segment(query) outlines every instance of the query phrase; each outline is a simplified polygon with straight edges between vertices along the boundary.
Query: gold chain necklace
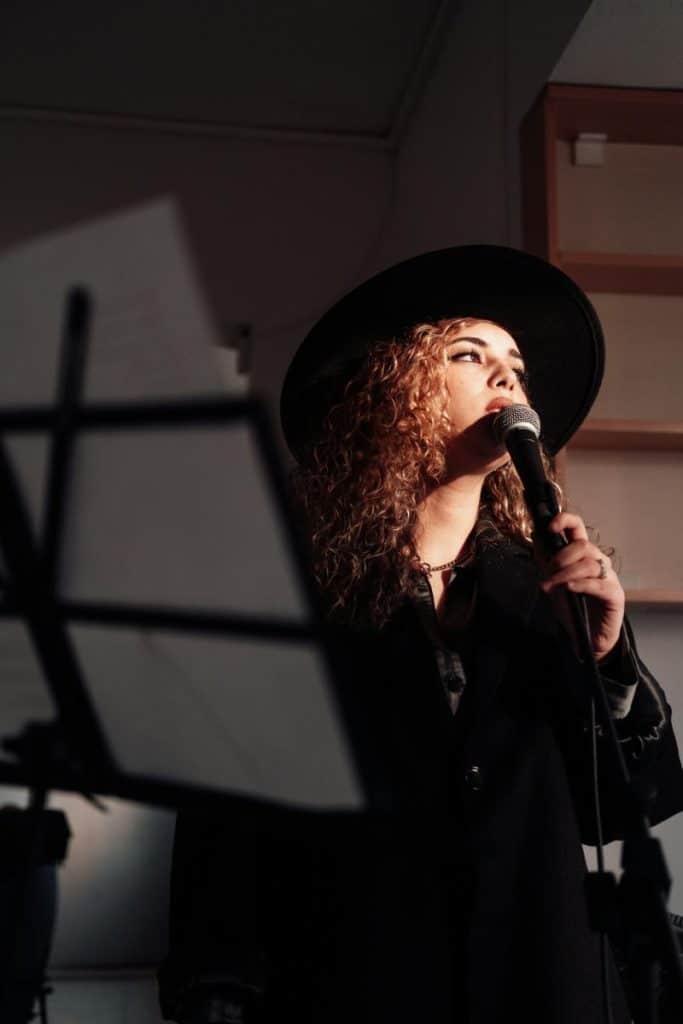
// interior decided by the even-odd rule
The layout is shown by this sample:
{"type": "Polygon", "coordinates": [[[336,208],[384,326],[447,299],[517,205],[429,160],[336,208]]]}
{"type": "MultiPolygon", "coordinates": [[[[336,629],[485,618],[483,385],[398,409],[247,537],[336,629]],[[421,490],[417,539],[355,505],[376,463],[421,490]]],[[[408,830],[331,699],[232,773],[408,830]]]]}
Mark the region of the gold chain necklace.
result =
{"type": "Polygon", "coordinates": [[[436,566],[432,566],[428,563],[423,561],[419,562],[419,569],[426,575],[428,575],[440,571],[455,567],[460,560],[459,556],[447,562],[436,566]]]}
{"type": "Polygon", "coordinates": [[[418,568],[424,575],[428,575],[449,569],[467,565],[473,561],[475,540],[472,534],[469,535],[458,556],[442,564],[434,566],[425,561],[418,561],[418,568]]]}

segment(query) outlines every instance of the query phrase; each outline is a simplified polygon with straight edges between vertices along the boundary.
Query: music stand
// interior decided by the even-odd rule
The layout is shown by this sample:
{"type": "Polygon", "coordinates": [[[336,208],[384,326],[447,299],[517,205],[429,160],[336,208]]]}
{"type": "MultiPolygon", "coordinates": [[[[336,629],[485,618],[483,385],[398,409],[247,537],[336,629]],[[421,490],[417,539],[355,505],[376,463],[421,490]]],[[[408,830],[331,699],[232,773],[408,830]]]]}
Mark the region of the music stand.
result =
{"type": "Polygon", "coordinates": [[[58,714],[53,722],[28,723],[18,736],[3,737],[16,762],[0,764],[0,781],[31,787],[33,821],[39,822],[49,788],[110,795],[167,806],[220,804],[236,819],[271,813],[282,826],[311,811],[352,813],[386,803],[388,789],[380,779],[363,718],[346,697],[335,666],[333,638],[320,619],[301,540],[292,517],[267,416],[260,402],[248,399],[82,405],[90,304],[86,291],[75,288],[68,297],[56,403],[50,407],[16,408],[0,412],[0,544],[7,569],[0,615],[23,625],[58,714]],[[42,527],[35,526],[5,435],[47,437],[50,450],[42,527]]]}

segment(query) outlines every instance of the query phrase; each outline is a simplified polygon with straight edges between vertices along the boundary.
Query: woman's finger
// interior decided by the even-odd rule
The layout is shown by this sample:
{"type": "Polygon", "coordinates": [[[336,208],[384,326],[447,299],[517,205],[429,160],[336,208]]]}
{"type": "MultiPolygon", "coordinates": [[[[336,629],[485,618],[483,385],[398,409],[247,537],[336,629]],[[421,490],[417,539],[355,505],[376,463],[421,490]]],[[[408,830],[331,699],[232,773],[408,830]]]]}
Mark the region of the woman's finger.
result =
{"type": "Polygon", "coordinates": [[[544,590],[548,591],[559,585],[583,581],[593,581],[601,586],[603,590],[606,582],[612,584],[616,576],[607,557],[596,557],[592,556],[578,559],[552,573],[541,585],[544,590]]]}
{"type": "Polygon", "coordinates": [[[611,559],[596,546],[589,541],[579,540],[572,542],[553,555],[548,561],[548,565],[551,575],[578,562],[591,561],[598,566],[596,572],[600,573],[600,565],[604,565],[608,569],[612,567],[611,559]]]}
{"type": "Polygon", "coordinates": [[[598,599],[605,608],[623,608],[624,598],[623,591],[617,580],[607,585],[605,580],[594,579],[583,579],[571,581],[566,584],[567,589],[582,596],[598,599]]]}
{"type": "Polygon", "coordinates": [[[582,518],[574,513],[565,512],[561,512],[552,519],[548,525],[548,529],[552,532],[557,533],[564,532],[567,536],[568,540],[587,540],[588,536],[587,529],[582,518]]]}

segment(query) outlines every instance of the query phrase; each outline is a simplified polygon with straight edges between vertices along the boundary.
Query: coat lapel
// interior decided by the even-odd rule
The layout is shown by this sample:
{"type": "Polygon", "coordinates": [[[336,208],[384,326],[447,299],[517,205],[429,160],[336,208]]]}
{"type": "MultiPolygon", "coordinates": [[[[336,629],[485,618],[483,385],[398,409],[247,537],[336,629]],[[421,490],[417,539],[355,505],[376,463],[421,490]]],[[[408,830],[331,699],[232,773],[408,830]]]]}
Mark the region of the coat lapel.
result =
{"type": "Polygon", "coordinates": [[[507,668],[511,649],[516,646],[520,632],[526,628],[533,612],[539,592],[537,570],[531,554],[503,539],[495,543],[483,544],[478,555],[478,570],[474,660],[475,668],[474,690],[471,705],[476,723],[486,715],[507,668]]]}

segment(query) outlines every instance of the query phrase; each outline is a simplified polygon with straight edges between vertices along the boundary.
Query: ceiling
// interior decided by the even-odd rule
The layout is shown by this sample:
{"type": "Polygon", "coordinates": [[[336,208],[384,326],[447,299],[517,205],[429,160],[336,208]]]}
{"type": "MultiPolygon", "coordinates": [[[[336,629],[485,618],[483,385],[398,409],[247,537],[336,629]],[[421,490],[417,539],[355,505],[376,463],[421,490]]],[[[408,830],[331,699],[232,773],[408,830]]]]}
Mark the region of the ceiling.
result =
{"type": "Polygon", "coordinates": [[[94,4],[89,0],[72,0],[42,5],[37,19],[35,4],[12,0],[4,5],[0,25],[0,105],[212,123],[248,132],[316,133],[390,139],[398,128],[431,65],[443,21],[458,5],[451,0],[366,0],[298,0],[294,3],[255,3],[251,0],[144,0],[134,5],[94,4]]]}
{"type": "MultiPolygon", "coordinates": [[[[371,140],[386,145],[398,141],[402,127],[430,73],[448,21],[456,16],[462,0],[314,0],[256,3],[251,0],[140,0],[135,4],[94,4],[89,0],[71,0],[39,5],[21,0],[5,0],[0,17],[0,106],[208,124],[246,135],[279,134],[371,140]]],[[[679,0],[594,0],[552,75],[553,81],[683,89],[683,3],[679,0]]],[[[514,0],[508,0],[508,17],[514,17],[514,0]]]]}

